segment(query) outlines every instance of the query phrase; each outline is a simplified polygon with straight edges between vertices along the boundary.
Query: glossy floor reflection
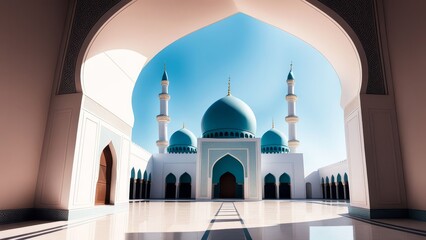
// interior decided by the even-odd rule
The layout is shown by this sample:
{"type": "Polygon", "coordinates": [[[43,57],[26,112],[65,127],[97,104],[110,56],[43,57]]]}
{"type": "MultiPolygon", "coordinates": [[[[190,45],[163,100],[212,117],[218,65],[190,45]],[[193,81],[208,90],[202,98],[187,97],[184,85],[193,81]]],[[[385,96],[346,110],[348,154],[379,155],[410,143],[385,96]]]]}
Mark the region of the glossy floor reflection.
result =
{"type": "Polygon", "coordinates": [[[0,239],[7,239],[126,239],[130,240],[151,239],[181,239],[185,240],[198,239],[264,239],[331,240],[335,239],[341,240],[398,239],[411,240],[426,239],[426,223],[409,220],[398,220],[388,224],[386,220],[367,222],[347,217],[347,203],[337,202],[307,201],[272,201],[244,202],[170,202],[156,201],[131,203],[128,211],[98,218],[73,221],[45,222],[37,221],[4,225],[0,225],[0,239]],[[398,230],[394,228],[395,224],[406,227],[398,230]],[[414,226],[417,230],[413,232],[406,232],[414,226]]]}

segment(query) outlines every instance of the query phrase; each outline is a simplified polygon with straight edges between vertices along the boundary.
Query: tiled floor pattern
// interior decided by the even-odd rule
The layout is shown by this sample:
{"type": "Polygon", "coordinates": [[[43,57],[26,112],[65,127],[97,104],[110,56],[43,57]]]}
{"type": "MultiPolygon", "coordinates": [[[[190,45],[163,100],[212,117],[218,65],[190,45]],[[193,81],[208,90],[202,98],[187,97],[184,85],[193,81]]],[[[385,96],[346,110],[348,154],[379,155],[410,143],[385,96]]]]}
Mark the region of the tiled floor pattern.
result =
{"type": "Polygon", "coordinates": [[[48,222],[36,221],[4,225],[0,225],[0,239],[54,239],[79,240],[100,239],[105,240],[126,239],[130,240],[155,239],[180,239],[184,240],[201,239],[223,240],[230,239],[262,239],[269,240],[273,239],[322,240],[370,240],[374,239],[397,240],[426,240],[426,222],[419,222],[411,220],[399,220],[361,221],[347,216],[347,207],[345,203],[339,202],[307,201],[272,201],[243,202],[221,201],[205,202],[173,202],[155,201],[131,203],[128,211],[97,218],[74,221],[66,221],[48,222]],[[395,225],[401,227],[396,229],[395,225]],[[412,229],[416,231],[405,231],[412,229]]]}

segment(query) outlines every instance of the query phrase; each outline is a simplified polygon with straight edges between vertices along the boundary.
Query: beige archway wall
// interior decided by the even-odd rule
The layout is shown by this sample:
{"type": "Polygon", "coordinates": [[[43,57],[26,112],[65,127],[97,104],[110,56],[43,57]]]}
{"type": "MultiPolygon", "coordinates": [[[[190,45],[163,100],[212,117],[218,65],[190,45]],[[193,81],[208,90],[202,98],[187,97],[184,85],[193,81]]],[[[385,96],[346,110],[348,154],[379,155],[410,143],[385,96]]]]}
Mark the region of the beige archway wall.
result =
{"type": "MultiPolygon", "coordinates": [[[[165,47],[182,37],[195,31],[239,12],[249,15],[259,20],[277,27],[298,37],[317,49],[325,56],[335,69],[341,82],[342,90],[341,107],[345,107],[354,99],[359,96],[361,89],[363,74],[361,59],[365,54],[355,46],[361,46],[353,33],[350,38],[347,32],[351,33],[350,29],[343,29],[337,22],[307,1],[281,0],[268,0],[264,1],[248,0],[200,1],[194,0],[181,2],[160,0],[156,1],[138,0],[129,3],[111,17],[97,32],[93,32],[86,42],[86,47],[80,54],[80,62],[82,63],[96,55],[110,50],[124,48],[137,52],[147,58],[147,62],[165,47]]],[[[76,80],[78,91],[85,88],[81,85],[83,81],[76,80]]],[[[77,68],[76,76],[80,76],[81,69],[77,68]]],[[[321,4],[315,3],[323,8],[321,4]]]]}

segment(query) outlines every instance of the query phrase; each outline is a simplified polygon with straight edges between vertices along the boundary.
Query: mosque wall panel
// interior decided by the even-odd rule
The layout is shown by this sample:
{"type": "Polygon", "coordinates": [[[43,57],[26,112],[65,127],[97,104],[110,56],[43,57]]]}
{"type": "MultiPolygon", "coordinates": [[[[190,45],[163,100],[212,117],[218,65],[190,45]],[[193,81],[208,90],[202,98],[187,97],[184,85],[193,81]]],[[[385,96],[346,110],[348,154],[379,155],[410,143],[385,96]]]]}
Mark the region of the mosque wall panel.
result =
{"type": "Polygon", "coordinates": [[[66,160],[68,140],[70,128],[72,113],[72,109],[65,109],[53,113],[52,125],[47,148],[48,148],[45,163],[46,168],[45,169],[42,182],[43,182],[41,192],[41,203],[48,205],[60,205],[61,201],[62,186],[65,168],[64,170],[66,160]]]}
{"type": "Polygon", "coordinates": [[[370,207],[374,209],[402,209],[406,208],[406,199],[401,156],[396,115],[394,108],[393,96],[366,95],[362,95],[361,101],[362,106],[365,152],[370,196],[369,195],[370,207]]]}
{"type": "Polygon", "coordinates": [[[98,174],[97,169],[95,162],[98,147],[99,123],[95,117],[89,117],[89,114],[85,113],[83,123],[84,121],[81,137],[80,148],[80,152],[75,162],[76,166],[74,173],[75,186],[74,191],[73,206],[76,207],[88,206],[92,205],[94,200],[95,178],[98,174]]]}
{"type": "MultiPolygon", "coordinates": [[[[365,157],[363,143],[363,137],[361,121],[361,113],[359,107],[349,114],[345,119],[346,142],[347,150],[349,173],[349,181],[351,184],[350,190],[351,202],[351,206],[353,206],[365,208],[369,208],[368,190],[367,181],[367,176],[365,162],[365,157]]],[[[345,116],[347,112],[345,109],[345,116]]]]}
{"type": "Polygon", "coordinates": [[[37,188],[35,190],[36,195],[34,203],[36,208],[59,209],[67,209],[69,204],[69,199],[73,164],[73,160],[75,153],[76,141],[80,115],[81,95],[79,93],[53,97],[52,103],[45,136],[38,174],[37,188]]]}

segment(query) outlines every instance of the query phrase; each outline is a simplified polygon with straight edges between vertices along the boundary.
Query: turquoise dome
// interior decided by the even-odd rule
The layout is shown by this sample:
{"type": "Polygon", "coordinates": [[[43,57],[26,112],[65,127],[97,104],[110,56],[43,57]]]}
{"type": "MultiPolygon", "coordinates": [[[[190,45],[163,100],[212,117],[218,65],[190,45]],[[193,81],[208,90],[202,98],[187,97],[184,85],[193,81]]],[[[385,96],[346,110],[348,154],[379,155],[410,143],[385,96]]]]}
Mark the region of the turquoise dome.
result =
{"type": "Polygon", "coordinates": [[[287,139],[283,133],[279,131],[274,128],[273,128],[269,130],[262,136],[261,141],[261,152],[264,153],[287,153],[289,152],[288,143],[287,139]]]}
{"type": "Polygon", "coordinates": [[[256,130],[256,119],[252,110],[248,105],[238,98],[228,95],[218,100],[209,107],[202,118],[202,130],[204,138],[254,138],[256,130]]]}
{"type": "Polygon", "coordinates": [[[173,133],[170,139],[170,143],[167,149],[169,153],[194,153],[198,152],[196,150],[197,140],[194,134],[189,130],[184,127],[183,128],[173,133]]]}

